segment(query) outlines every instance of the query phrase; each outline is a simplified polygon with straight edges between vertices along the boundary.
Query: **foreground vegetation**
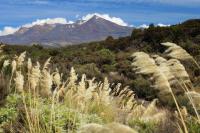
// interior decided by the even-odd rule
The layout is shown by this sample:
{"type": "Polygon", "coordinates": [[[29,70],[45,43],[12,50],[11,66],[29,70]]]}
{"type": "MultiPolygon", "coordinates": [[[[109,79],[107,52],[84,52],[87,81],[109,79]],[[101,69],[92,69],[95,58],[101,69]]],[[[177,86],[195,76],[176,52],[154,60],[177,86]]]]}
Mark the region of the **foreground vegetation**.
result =
{"type": "Polygon", "coordinates": [[[195,133],[200,132],[199,101],[200,100],[199,87],[199,45],[200,40],[198,40],[200,23],[196,20],[192,20],[179,25],[164,28],[151,26],[149,29],[144,30],[134,29],[132,36],[115,40],[111,36],[104,41],[91,44],[80,45],[57,49],[46,48],[36,45],[31,47],[19,46],[6,46],[0,45],[0,60],[1,64],[0,85],[0,132],[29,132],[33,133],[68,132],[92,133],[115,132],[134,133],[138,132],[145,133],[170,133],[174,132],[195,133]],[[179,45],[172,43],[160,43],[166,41],[177,42],[179,45]]]}

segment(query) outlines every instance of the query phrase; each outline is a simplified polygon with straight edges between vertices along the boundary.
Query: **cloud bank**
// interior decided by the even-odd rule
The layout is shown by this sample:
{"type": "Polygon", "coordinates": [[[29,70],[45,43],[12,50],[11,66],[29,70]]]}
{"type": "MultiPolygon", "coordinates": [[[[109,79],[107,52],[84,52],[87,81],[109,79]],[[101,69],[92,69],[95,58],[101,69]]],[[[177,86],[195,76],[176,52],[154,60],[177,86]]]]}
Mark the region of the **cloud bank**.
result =
{"type": "Polygon", "coordinates": [[[3,36],[12,34],[19,30],[21,27],[25,27],[28,28],[32,27],[36,25],[52,24],[71,24],[75,22],[71,21],[68,21],[64,18],[49,18],[45,19],[38,19],[35,21],[31,23],[26,24],[18,27],[13,27],[7,26],[2,29],[4,30],[0,30],[0,36],[3,36]]]}
{"type": "Polygon", "coordinates": [[[169,27],[171,25],[167,24],[158,23],[157,26],[162,27],[169,27]]]}
{"type": "MultiPolygon", "coordinates": [[[[4,30],[0,30],[0,36],[3,36],[12,34],[19,30],[21,27],[25,27],[28,28],[32,27],[36,25],[53,24],[72,24],[75,22],[71,21],[67,21],[67,19],[65,18],[49,18],[45,19],[38,19],[35,21],[31,23],[25,24],[21,26],[17,27],[13,27],[7,26],[2,29],[4,30]]],[[[122,26],[126,26],[135,27],[132,25],[130,25],[125,22],[120,18],[116,17],[112,17],[108,14],[101,14],[97,13],[93,13],[91,14],[87,14],[87,15],[82,17],[82,20],[87,21],[92,18],[92,17],[96,15],[96,16],[100,17],[117,24],[122,26]]],[[[145,24],[140,25],[135,28],[140,28],[144,29],[149,28],[149,25],[145,24]]],[[[163,27],[167,27],[171,25],[161,24],[163,23],[159,23],[155,26],[163,27]]],[[[77,16],[78,15],[74,16],[77,17],[77,16]]]]}
{"type": "Polygon", "coordinates": [[[50,19],[52,18],[49,18],[45,19],[39,19],[29,24],[26,24],[21,27],[27,27],[27,28],[37,25],[52,24],[71,24],[74,22],[72,21],[68,21],[64,18],[54,18],[50,19]]]}
{"type": "Polygon", "coordinates": [[[0,30],[0,36],[3,36],[15,33],[18,29],[19,30],[18,26],[17,28],[7,26],[2,29],[4,30],[0,30]]]}

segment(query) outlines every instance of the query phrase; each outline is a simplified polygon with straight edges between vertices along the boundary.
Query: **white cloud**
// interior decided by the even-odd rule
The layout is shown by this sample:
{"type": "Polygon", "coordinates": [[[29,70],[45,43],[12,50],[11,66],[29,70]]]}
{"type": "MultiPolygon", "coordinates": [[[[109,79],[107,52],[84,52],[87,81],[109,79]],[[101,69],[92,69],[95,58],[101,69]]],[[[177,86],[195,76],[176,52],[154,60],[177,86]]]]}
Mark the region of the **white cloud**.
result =
{"type": "Polygon", "coordinates": [[[75,22],[71,21],[68,21],[64,18],[49,18],[45,19],[38,19],[35,21],[31,23],[23,25],[22,27],[28,27],[26,28],[31,27],[35,25],[53,24],[71,24],[75,22]]]}
{"type": "MultiPolygon", "coordinates": [[[[167,24],[157,23],[159,24],[154,25],[156,26],[163,27],[169,27],[171,25],[167,24]]],[[[145,24],[143,24],[137,27],[138,28],[146,29],[149,28],[149,25],[145,24]]]]}
{"type": "Polygon", "coordinates": [[[18,29],[19,31],[19,28],[16,28],[7,26],[2,29],[4,30],[0,30],[0,36],[3,36],[15,33],[18,29]]]}
{"type": "Polygon", "coordinates": [[[149,28],[149,25],[143,24],[137,27],[140,28],[145,29],[149,28]]]}
{"type": "MultiPolygon", "coordinates": [[[[68,21],[64,18],[54,18],[50,19],[52,18],[49,18],[45,19],[39,19],[31,23],[30,23],[20,26],[23,27],[29,28],[36,25],[53,24],[71,24],[75,22],[71,21],[68,21]]],[[[7,26],[2,29],[4,30],[0,30],[0,36],[3,36],[15,33],[16,31],[20,29],[20,27],[13,27],[7,26]]]]}
{"type": "Polygon", "coordinates": [[[157,26],[162,27],[169,27],[170,25],[169,24],[165,25],[167,24],[158,23],[157,26]]]}
{"type": "Polygon", "coordinates": [[[90,19],[95,15],[97,16],[105,19],[112,22],[122,26],[127,26],[129,25],[120,18],[116,17],[112,17],[108,14],[101,14],[97,13],[93,13],[91,14],[86,14],[88,15],[81,17],[83,18],[81,19],[86,21],[90,19]]]}

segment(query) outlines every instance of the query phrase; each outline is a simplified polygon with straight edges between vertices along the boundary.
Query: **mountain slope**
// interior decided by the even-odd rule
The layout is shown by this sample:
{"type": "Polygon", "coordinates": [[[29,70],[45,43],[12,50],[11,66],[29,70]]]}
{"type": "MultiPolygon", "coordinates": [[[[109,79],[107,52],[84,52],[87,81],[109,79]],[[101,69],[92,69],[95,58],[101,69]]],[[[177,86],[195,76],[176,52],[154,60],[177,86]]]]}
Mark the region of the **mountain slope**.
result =
{"type": "Polygon", "coordinates": [[[18,31],[11,35],[3,36],[0,37],[0,41],[5,43],[14,44],[25,44],[40,43],[46,45],[62,45],[62,46],[70,44],[75,44],[88,42],[92,41],[96,41],[103,40],[108,36],[112,36],[115,38],[126,36],[130,35],[132,31],[133,28],[129,27],[121,26],[109,21],[97,16],[93,16],[92,18],[87,21],[77,21],[76,23],[70,24],[57,24],[49,25],[51,24],[40,25],[36,25],[32,27],[28,28],[24,27],[20,28],[18,31]]]}

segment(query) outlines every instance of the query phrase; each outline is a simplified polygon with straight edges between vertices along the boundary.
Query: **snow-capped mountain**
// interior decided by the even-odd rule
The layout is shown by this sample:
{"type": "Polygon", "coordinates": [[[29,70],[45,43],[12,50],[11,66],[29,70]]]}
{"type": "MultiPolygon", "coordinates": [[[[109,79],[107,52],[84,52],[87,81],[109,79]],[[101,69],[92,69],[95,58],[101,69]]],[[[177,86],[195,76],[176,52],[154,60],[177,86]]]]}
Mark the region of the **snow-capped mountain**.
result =
{"type": "Polygon", "coordinates": [[[27,45],[31,44],[36,43],[47,45],[58,46],[62,46],[72,44],[77,44],[87,42],[95,41],[99,41],[104,39],[108,36],[112,36],[115,38],[131,35],[132,29],[134,28],[126,26],[122,26],[96,15],[93,16],[93,17],[88,20],[80,20],[74,23],[68,24],[52,24],[36,25],[29,27],[22,27],[13,34],[4,36],[0,36],[0,42],[11,44],[20,44],[27,45]]]}

